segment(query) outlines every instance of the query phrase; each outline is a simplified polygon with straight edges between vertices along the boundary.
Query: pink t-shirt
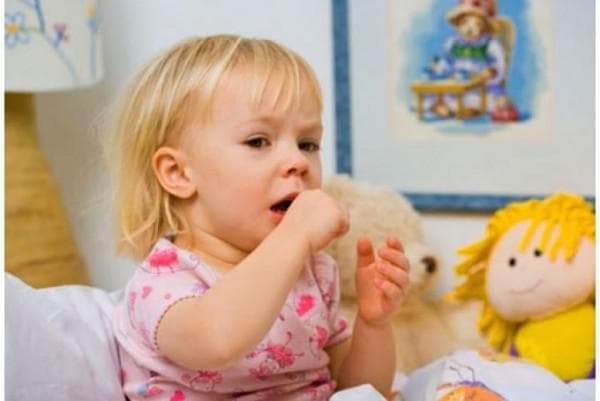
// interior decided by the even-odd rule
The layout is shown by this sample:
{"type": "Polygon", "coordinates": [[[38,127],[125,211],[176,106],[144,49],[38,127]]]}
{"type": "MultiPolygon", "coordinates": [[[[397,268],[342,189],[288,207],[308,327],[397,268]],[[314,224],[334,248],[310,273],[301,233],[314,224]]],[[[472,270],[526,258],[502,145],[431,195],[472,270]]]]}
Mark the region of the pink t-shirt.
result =
{"type": "MultiPolygon", "coordinates": [[[[125,395],[131,400],[195,401],[200,400],[327,400],[336,386],[328,369],[329,358],[324,349],[348,338],[350,334],[347,322],[338,312],[339,284],[336,265],[331,257],[324,253],[317,254],[306,262],[297,282],[291,291],[278,317],[262,342],[234,366],[222,371],[203,370],[193,371],[177,366],[161,355],[156,343],[156,331],[161,318],[169,307],[183,299],[201,296],[223,276],[190,252],[178,248],[167,239],[161,239],[135,272],[125,289],[123,301],[116,307],[114,319],[115,332],[120,352],[125,395]]],[[[239,316],[240,319],[252,319],[252,316],[239,316]]]]}

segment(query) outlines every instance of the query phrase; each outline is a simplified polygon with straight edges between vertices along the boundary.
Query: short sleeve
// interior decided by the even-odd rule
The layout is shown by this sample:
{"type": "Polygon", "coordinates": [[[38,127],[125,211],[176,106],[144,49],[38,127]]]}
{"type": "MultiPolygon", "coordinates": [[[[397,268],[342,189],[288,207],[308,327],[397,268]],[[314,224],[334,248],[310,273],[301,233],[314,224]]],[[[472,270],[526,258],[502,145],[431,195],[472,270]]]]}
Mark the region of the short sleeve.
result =
{"type": "Polygon", "coordinates": [[[319,253],[314,258],[314,263],[313,267],[316,280],[324,302],[328,311],[328,322],[330,334],[325,347],[333,346],[345,340],[350,337],[351,331],[347,320],[342,314],[339,309],[341,290],[337,264],[331,256],[325,253],[319,253]]]}
{"type": "Polygon", "coordinates": [[[161,245],[160,241],[148,257],[135,272],[126,289],[126,311],[129,331],[146,347],[158,352],[156,341],[156,332],[159,324],[165,314],[172,306],[185,299],[202,296],[214,283],[215,279],[214,274],[191,253],[178,249],[168,241],[164,241],[161,245]]]}

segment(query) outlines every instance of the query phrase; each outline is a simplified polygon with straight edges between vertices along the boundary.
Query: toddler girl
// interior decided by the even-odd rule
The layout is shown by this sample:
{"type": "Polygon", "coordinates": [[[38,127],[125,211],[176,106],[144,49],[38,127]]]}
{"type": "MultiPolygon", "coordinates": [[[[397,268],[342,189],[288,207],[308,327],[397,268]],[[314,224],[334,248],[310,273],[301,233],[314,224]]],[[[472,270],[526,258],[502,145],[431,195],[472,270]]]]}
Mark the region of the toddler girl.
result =
{"type": "Polygon", "coordinates": [[[321,191],[320,143],[322,134],[320,89],[314,73],[301,56],[272,41],[221,35],[187,40],[166,51],[143,68],[127,92],[115,131],[114,146],[121,251],[141,261],[126,288],[123,302],[116,309],[114,325],[121,356],[124,391],[130,400],[326,400],[337,389],[369,382],[384,394],[390,389],[394,368],[394,346],[389,319],[402,301],[408,285],[408,263],[398,240],[391,236],[376,254],[367,237],[357,243],[359,311],[350,340],[350,330],[338,311],[339,289],[335,262],[320,250],[348,230],[348,216],[338,203],[321,191]]]}

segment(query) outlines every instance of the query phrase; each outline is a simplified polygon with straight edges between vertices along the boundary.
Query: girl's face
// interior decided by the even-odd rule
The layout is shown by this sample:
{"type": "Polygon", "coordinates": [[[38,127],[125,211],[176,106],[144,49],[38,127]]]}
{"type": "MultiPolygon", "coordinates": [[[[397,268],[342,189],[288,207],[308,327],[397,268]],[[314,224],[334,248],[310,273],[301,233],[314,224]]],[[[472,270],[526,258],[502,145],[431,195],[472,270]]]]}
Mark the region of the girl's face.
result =
{"type": "Polygon", "coordinates": [[[197,193],[191,198],[190,213],[192,236],[196,238],[210,237],[210,243],[220,243],[246,253],[252,251],[280,222],[290,201],[302,191],[321,187],[320,147],[322,131],[320,104],[312,94],[302,94],[298,107],[291,107],[286,110],[277,103],[280,80],[275,79],[267,85],[263,101],[255,108],[251,104],[247,74],[238,70],[222,81],[214,99],[212,118],[205,124],[192,122],[184,133],[183,147],[188,163],[188,169],[197,193]]]}
{"type": "MultiPolygon", "coordinates": [[[[577,252],[571,261],[564,260],[564,251],[560,251],[554,261],[550,260],[547,253],[543,253],[537,248],[545,226],[541,223],[524,252],[519,252],[519,244],[531,222],[525,221],[515,225],[502,236],[490,255],[486,281],[486,290],[492,307],[505,319],[513,322],[545,317],[566,309],[586,299],[592,294],[595,283],[595,257],[594,244],[587,238],[582,239],[577,252]]],[[[550,238],[549,244],[553,244],[559,233],[559,229],[555,228],[550,238]]]]}

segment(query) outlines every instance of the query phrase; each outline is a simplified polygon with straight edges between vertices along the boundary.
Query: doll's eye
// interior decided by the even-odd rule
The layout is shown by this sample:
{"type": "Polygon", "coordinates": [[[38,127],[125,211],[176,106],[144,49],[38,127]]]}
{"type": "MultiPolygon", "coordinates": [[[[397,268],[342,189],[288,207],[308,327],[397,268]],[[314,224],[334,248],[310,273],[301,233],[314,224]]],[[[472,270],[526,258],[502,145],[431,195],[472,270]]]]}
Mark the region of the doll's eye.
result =
{"type": "Polygon", "coordinates": [[[534,255],[535,257],[539,257],[542,256],[543,253],[542,252],[540,249],[536,248],[534,251],[534,255]]]}
{"type": "Polygon", "coordinates": [[[516,258],[512,257],[511,257],[508,262],[508,263],[510,267],[514,267],[516,264],[517,263],[516,258]]]}

